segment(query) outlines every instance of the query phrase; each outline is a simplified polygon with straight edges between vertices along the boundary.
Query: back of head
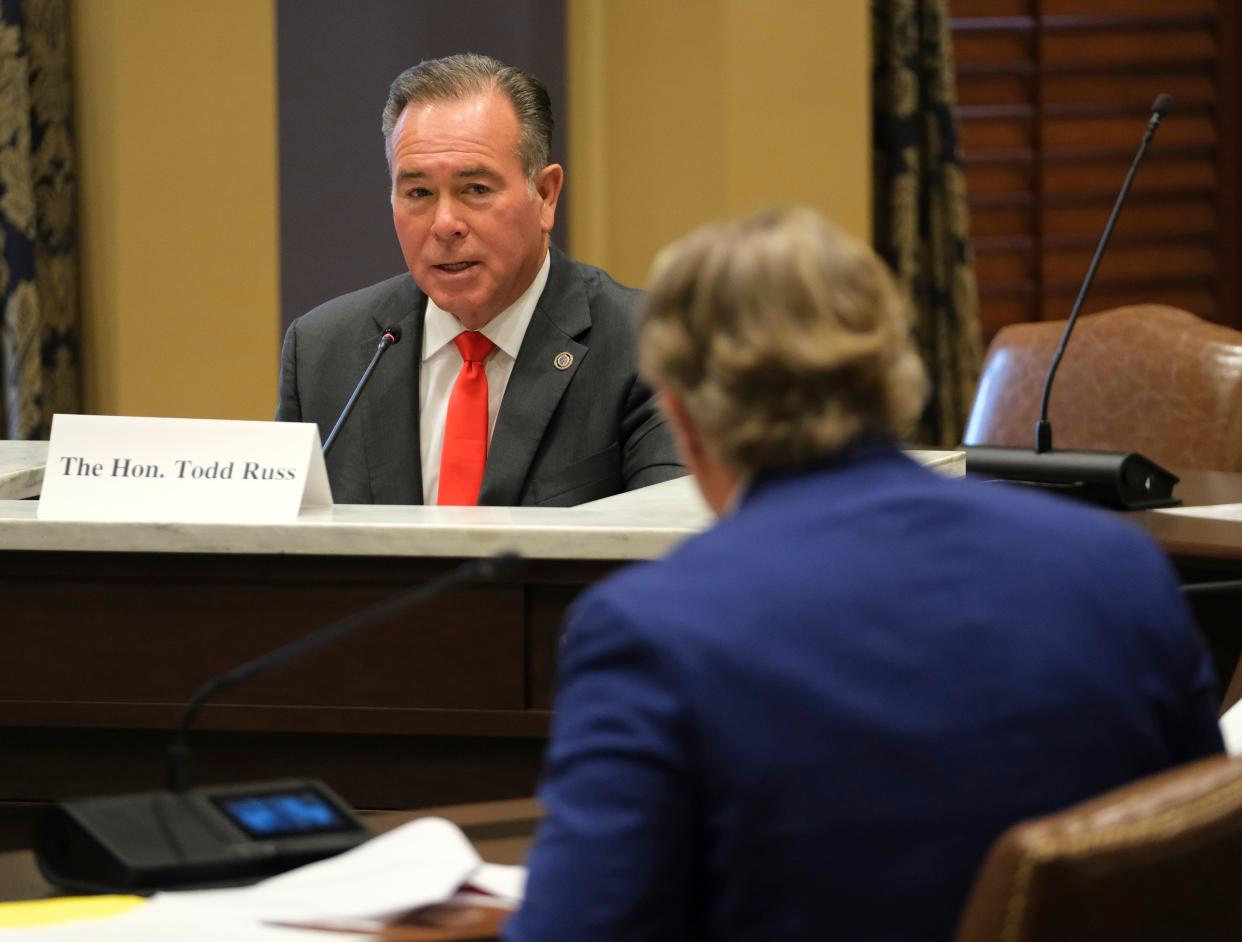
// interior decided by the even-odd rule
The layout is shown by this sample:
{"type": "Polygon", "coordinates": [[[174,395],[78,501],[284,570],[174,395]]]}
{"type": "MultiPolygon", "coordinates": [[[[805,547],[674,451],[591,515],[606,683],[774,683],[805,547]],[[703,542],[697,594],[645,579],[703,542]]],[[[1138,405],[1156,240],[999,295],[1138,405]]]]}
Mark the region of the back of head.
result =
{"type": "Polygon", "coordinates": [[[393,130],[405,108],[411,104],[465,99],[499,90],[514,108],[520,126],[519,155],[528,179],[532,180],[550,161],[553,121],[550,98],[545,87],[535,76],[491,57],[470,52],[421,62],[401,73],[391,84],[382,117],[385,151],[391,167],[392,139],[393,130]]]}
{"type": "Polygon", "coordinates": [[[680,396],[713,458],[745,474],[802,466],[828,459],[856,440],[871,437],[896,437],[908,431],[921,413],[927,386],[924,370],[908,338],[908,324],[898,289],[883,262],[870,249],[808,209],[773,210],[697,230],[665,249],[656,259],[650,279],[650,295],[641,324],[640,355],[642,370],[653,383],[680,396]]]}

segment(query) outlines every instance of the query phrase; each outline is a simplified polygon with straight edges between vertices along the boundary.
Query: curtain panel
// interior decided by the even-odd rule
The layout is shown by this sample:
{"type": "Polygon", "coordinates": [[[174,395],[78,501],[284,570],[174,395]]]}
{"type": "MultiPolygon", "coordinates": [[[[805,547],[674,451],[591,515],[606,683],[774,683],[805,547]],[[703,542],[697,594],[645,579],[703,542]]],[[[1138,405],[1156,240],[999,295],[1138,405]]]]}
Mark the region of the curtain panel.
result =
{"type": "Polygon", "coordinates": [[[981,348],[976,281],[969,246],[969,216],[954,113],[954,79],[947,0],[872,0],[873,72],[874,240],[876,250],[890,265],[909,300],[912,332],[931,379],[932,392],[917,434],[918,443],[949,448],[960,443],[979,374],[981,348]]]}
{"type": "Polygon", "coordinates": [[[69,64],[67,0],[4,0],[0,5],[0,298],[0,378],[3,394],[0,403],[0,439],[47,438],[53,413],[78,411],[80,401],[77,285],[74,230],[75,178],[71,132],[71,89],[69,64]]]}

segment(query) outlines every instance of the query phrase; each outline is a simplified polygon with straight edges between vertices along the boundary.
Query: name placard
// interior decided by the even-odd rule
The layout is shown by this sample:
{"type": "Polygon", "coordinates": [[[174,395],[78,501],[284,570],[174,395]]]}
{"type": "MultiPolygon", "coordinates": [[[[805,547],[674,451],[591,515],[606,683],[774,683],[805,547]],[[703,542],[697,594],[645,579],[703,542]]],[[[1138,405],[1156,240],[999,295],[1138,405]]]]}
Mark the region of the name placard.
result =
{"type": "Polygon", "coordinates": [[[316,425],[306,423],[100,416],[56,414],[53,420],[38,517],[49,520],[152,522],[277,523],[294,521],[303,507],[331,506],[332,499],[316,425]]]}

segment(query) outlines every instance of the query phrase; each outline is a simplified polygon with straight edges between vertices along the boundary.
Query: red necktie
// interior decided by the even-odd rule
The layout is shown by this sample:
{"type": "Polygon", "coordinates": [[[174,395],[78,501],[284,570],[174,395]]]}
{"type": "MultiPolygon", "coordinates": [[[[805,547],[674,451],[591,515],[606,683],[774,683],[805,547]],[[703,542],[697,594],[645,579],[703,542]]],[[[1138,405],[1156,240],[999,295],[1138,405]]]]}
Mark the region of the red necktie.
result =
{"type": "Polygon", "coordinates": [[[481,332],[464,330],[453,339],[464,362],[455,382],[449,399],[440,468],[437,503],[441,505],[476,505],[484,473],[488,439],[488,385],[483,362],[495,345],[481,332]]]}

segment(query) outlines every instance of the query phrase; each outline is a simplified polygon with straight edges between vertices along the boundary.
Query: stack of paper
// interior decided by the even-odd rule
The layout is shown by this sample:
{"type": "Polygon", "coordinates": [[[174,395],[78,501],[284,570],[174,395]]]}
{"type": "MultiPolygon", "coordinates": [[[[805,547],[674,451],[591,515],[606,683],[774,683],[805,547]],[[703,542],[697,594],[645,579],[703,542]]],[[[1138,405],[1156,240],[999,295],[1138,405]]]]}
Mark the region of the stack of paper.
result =
{"type": "MultiPolygon", "coordinates": [[[[140,908],[108,918],[21,930],[21,938],[39,942],[106,942],[113,940],[176,942],[215,942],[226,938],[233,942],[325,942],[345,942],[377,931],[409,911],[450,900],[512,909],[520,903],[525,883],[525,868],[485,864],[455,824],[438,818],[422,818],[377,837],[341,855],[242,888],[158,894],[140,908]],[[321,930],[334,930],[329,938],[321,930]]],[[[0,941],[13,935],[0,929],[0,941]]]]}

